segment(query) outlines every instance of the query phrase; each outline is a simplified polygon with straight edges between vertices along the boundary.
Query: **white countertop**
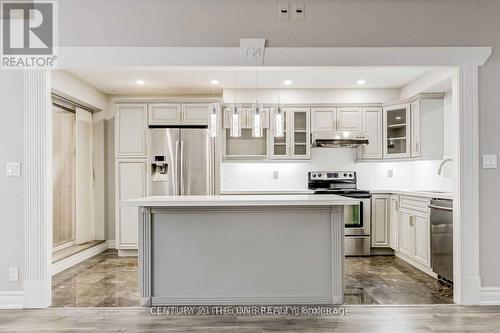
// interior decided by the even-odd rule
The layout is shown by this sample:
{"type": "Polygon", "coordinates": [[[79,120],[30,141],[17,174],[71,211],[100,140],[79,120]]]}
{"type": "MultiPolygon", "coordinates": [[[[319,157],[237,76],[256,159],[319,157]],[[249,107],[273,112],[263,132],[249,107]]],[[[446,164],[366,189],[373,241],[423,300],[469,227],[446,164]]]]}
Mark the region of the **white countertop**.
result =
{"type": "MultiPolygon", "coordinates": [[[[373,194],[387,194],[404,195],[421,197],[430,198],[453,199],[453,194],[450,192],[444,192],[428,190],[429,191],[408,189],[402,190],[395,190],[390,189],[386,190],[367,190],[373,194]]],[[[302,189],[292,190],[241,190],[221,191],[221,194],[226,195],[258,195],[256,194],[265,195],[285,195],[308,194],[313,194],[314,190],[302,189]]]]}
{"type": "Polygon", "coordinates": [[[451,192],[439,192],[419,190],[370,190],[370,193],[375,194],[387,194],[402,195],[422,197],[429,198],[436,198],[453,200],[453,193],[451,192]]]}
{"type": "Polygon", "coordinates": [[[357,205],[360,201],[356,199],[344,197],[336,195],[289,195],[225,195],[203,196],[154,196],[128,200],[124,201],[125,205],[133,206],[152,207],[187,207],[191,206],[204,207],[239,206],[325,206],[348,205],[357,205]]]}
{"type": "Polygon", "coordinates": [[[304,189],[279,190],[272,190],[269,189],[265,190],[232,190],[226,191],[222,190],[220,194],[223,195],[248,195],[257,194],[274,195],[272,194],[279,195],[291,195],[310,194],[314,194],[314,190],[304,189]]]}

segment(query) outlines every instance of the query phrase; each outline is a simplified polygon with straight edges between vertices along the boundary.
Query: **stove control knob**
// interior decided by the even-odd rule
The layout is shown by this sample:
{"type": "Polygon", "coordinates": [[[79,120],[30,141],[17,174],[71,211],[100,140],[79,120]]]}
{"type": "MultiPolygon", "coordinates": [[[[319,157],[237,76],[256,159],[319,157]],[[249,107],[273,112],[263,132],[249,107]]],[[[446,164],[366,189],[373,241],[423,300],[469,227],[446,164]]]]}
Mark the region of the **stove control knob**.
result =
{"type": "Polygon", "coordinates": [[[315,178],[316,176],[316,174],[313,174],[312,177],[315,178]]]}
{"type": "Polygon", "coordinates": [[[347,177],[347,173],[344,173],[344,177],[347,177]]]}
{"type": "Polygon", "coordinates": [[[352,178],[353,176],[353,174],[349,174],[349,177],[352,178]]]}

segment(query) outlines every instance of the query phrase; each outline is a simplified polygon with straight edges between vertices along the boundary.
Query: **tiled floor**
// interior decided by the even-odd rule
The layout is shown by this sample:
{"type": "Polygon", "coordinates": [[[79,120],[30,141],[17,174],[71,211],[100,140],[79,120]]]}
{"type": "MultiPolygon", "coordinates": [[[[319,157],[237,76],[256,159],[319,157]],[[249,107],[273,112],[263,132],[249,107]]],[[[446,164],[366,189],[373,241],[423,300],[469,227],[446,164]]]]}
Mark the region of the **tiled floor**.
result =
{"type": "Polygon", "coordinates": [[[53,276],[53,284],[52,307],[118,307],[139,306],[138,278],[137,257],[118,257],[116,250],[108,250],[77,265],[67,270],[53,276]]]}
{"type": "Polygon", "coordinates": [[[346,259],[346,283],[345,304],[449,304],[453,303],[453,289],[442,284],[433,278],[394,256],[374,256],[370,257],[351,257],[346,259]]]}
{"type": "MultiPolygon", "coordinates": [[[[452,303],[452,289],[442,285],[435,280],[401,260],[392,256],[376,256],[363,258],[346,258],[346,304],[447,304],[452,303]]],[[[54,276],[53,281],[53,307],[116,307],[139,306],[137,262],[137,257],[118,257],[116,251],[109,250],[54,276]]]]}

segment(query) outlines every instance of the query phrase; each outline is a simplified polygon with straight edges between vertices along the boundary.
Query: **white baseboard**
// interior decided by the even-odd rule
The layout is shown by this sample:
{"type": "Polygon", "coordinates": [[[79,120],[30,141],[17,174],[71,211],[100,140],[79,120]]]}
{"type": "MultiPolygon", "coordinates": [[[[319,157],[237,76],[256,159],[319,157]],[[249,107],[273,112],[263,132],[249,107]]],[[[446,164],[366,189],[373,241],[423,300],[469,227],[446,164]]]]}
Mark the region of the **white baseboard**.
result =
{"type": "Polygon", "coordinates": [[[109,240],[107,241],[108,245],[108,249],[114,249],[116,248],[116,244],[115,240],[109,240]]]}
{"type": "Polygon", "coordinates": [[[22,309],[24,306],[24,292],[22,291],[3,291],[5,292],[0,292],[0,309],[22,309]]]}
{"type": "Polygon", "coordinates": [[[52,276],[63,271],[94,256],[102,252],[103,252],[109,248],[108,242],[103,242],[103,243],[85,250],[76,254],[72,256],[61,260],[53,264],[52,265],[52,276]]]}
{"type": "Polygon", "coordinates": [[[500,305],[500,287],[483,287],[481,288],[480,297],[480,304],[483,305],[500,305]]]}
{"type": "Polygon", "coordinates": [[[396,251],[395,252],[395,256],[403,260],[414,267],[436,279],[438,278],[437,274],[435,274],[432,270],[432,268],[426,266],[414,260],[410,257],[400,252],[396,251]]]}

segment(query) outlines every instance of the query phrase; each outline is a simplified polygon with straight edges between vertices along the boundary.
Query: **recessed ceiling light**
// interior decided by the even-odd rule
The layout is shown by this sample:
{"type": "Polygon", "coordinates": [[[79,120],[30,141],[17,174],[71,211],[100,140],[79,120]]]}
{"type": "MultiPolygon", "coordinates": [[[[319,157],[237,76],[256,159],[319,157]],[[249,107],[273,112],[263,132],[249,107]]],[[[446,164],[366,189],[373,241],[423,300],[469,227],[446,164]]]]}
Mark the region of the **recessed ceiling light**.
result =
{"type": "Polygon", "coordinates": [[[363,85],[367,82],[365,80],[361,79],[357,81],[357,84],[359,85],[363,85]]]}
{"type": "Polygon", "coordinates": [[[145,83],[146,82],[142,80],[138,80],[135,82],[139,85],[144,85],[145,83]]]}
{"type": "Polygon", "coordinates": [[[219,83],[219,81],[214,79],[213,81],[212,79],[210,83],[213,85],[218,85],[219,83]]]}
{"type": "Polygon", "coordinates": [[[395,117],[396,120],[400,120],[403,118],[400,116],[395,117]]]}
{"type": "Polygon", "coordinates": [[[291,86],[293,82],[290,80],[285,80],[283,83],[283,84],[289,86],[290,84],[291,86]]]}

